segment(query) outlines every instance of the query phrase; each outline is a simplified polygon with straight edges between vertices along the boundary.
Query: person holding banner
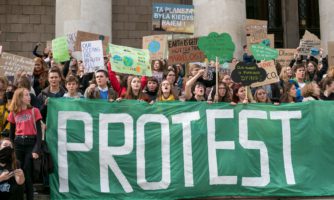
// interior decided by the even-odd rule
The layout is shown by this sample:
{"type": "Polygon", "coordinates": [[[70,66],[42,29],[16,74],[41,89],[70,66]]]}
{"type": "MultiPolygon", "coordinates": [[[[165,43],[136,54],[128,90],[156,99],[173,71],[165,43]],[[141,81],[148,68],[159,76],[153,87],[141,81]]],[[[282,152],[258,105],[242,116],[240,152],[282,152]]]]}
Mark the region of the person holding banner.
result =
{"type": "Polygon", "coordinates": [[[148,77],[147,79],[147,83],[143,90],[143,94],[144,92],[148,97],[149,98],[148,102],[156,101],[157,95],[158,95],[159,87],[158,80],[156,78],[152,77],[148,77]]]}
{"type": "Polygon", "coordinates": [[[245,87],[241,84],[234,84],[232,88],[233,92],[231,105],[235,105],[239,103],[246,104],[251,103],[248,96],[249,96],[248,92],[247,92],[245,87]]]}
{"type": "Polygon", "coordinates": [[[209,103],[216,102],[214,103],[221,102],[231,102],[232,98],[231,95],[231,91],[227,84],[223,82],[219,82],[218,87],[218,95],[216,95],[217,87],[218,86],[213,87],[210,92],[208,99],[208,103],[209,103]]]}
{"type": "Polygon", "coordinates": [[[107,82],[108,80],[108,73],[106,70],[102,69],[98,69],[95,73],[95,82],[90,84],[90,85],[86,90],[84,95],[86,98],[93,99],[102,99],[108,101],[112,101],[116,100],[118,95],[117,94],[112,87],[109,87],[107,82]]]}
{"type": "Polygon", "coordinates": [[[258,87],[255,91],[254,96],[254,100],[258,103],[271,103],[271,101],[266,91],[263,87],[258,87]]]}
{"type": "Polygon", "coordinates": [[[13,99],[9,108],[10,112],[8,119],[10,123],[10,137],[13,142],[14,140],[15,150],[16,156],[22,165],[26,180],[25,181],[25,185],[27,196],[27,200],[33,200],[32,168],[33,164],[33,159],[38,159],[41,147],[42,134],[42,130],[41,126],[42,116],[39,110],[35,108],[30,105],[30,96],[29,91],[25,88],[18,88],[14,93],[13,99]]]}
{"type": "Polygon", "coordinates": [[[138,76],[134,76],[129,79],[130,83],[129,85],[128,83],[127,91],[124,97],[118,98],[118,102],[119,101],[123,98],[126,99],[137,100],[149,102],[149,97],[144,93],[143,92],[141,88],[141,80],[138,76]]]}
{"type": "Polygon", "coordinates": [[[173,101],[177,100],[177,97],[174,96],[173,91],[173,85],[166,79],[164,79],[160,85],[158,94],[157,99],[157,101],[161,101],[164,102],[169,101],[173,101]]]}

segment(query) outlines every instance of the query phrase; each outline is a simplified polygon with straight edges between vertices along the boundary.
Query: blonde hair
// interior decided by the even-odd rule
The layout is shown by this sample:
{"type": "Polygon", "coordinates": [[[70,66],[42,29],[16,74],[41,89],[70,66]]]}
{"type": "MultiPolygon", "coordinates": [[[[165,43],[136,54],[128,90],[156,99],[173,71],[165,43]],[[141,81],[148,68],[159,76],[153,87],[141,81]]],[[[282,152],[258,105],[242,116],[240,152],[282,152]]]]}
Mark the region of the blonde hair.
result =
{"type": "MultiPolygon", "coordinates": [[[[23,101],[23,97],[24,91],[28,91],[29,94],[29,90],[25,88],[19,88],[17,89],[16,89],[14,93],[13,98],[9,107],[9,110],[14,113],[18,113],[22,111],[22,106],[24,105],[23,101]]],[[[32,107],[31,105],[27,105],[27,108],[31,108],[32,107]]]]}
{"type": "Polygon", "coordinates": [[[304,97],[306,97],[313,96],[314,92],[314,84],[318,84],[317,83],[313,81],[309,83],[307,83],[301,90],[303,98],[304,97]]]}
{"type": "Polygon", "coordinates": [[[283,66],[279,75],[279,78],[284,81],[288,81],[290,78],[289,76],[288,78],[287,69],[289,66],[287,67],[288,66],[284,66],[284,68],[283,66]]]}

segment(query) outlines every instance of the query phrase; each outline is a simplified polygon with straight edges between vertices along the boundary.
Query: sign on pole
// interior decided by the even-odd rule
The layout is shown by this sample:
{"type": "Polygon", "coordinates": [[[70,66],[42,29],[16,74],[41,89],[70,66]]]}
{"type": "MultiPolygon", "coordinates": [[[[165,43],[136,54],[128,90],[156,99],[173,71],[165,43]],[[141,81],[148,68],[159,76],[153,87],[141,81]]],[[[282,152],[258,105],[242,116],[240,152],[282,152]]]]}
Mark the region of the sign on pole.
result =
{"type": "Polygon", "coordinates": [[[215,61],[217,56],[219,60],[221,64],[228,61],[232,60],[235,49],[235,45],[232,40],[232,37],[227,33],[217,34],[219,33],[213,32],[207,36],[203,36],[199,38],[198,45],[199,49],[203,51],[209,61],[215,61]]]}

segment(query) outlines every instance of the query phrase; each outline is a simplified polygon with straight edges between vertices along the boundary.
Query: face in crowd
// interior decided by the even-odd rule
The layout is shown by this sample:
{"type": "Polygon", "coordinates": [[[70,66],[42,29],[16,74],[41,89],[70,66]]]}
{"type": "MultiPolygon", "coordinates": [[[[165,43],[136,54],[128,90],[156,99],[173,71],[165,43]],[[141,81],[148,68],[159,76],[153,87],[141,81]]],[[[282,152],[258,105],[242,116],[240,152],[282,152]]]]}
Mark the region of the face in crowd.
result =
{"type": "Polygon", "coordinates": [[[158,71],[161,69],[160,61],[159,60],[155,60],[157,61],[154,61],[153,70],[158,71]]]}
{"type": "Polygon", "coordinates": [[[170,93],[171,89],[171,85],[169,81],[167,80],[163,80],[165,81],[162,81],[161,85],[161,89],[163,93],[170,93]]]}
{"type": "Polygon", "coordinates": [[[243,86],[239,88],[237,92],[236,96],[238,96],[240,101],[244,100],[246,97],[246,91],[245,86],[244,88],[243,86]]]}
{"type": "Polygon", "coordinates": [[[174,84],[176,79],[176,75],[174,71],[170,70],[167,75],[166,78],[171,84],[174,84]]]}
{"type": "Polygon", "coordinates": [[[98,86],[103,88],[107,87],[107,81],[108,79],[105,73],[101,71],[99,72],[98,72],[95,74],[96,82],[98,86]]]}
{"type": "Polygon", "coordinates": [[[156,90],[158,86],[158,83],[155,81],[148,81],[147,84],[147,89],[151,92],[157,91],[156,90]]]}
{"type": "Polygon", "coordinates": [[[295,98],[296,96],[296,89],[295,85],[292,85],[288,92],[288,95],[291,97],[295,98]]]}
{"type": "Polygon", "coordinates": [[[224,84],[219,84],[218,89],[218,94],[220,97],[224,97],[226,94],[226,92],[228,88],[226,88],[224,84]]]}
{"type": "Polygon", "coordinates": [[[255,95],[255,100],[256,98],[258,102],[261,103],[266,103],[267,101],[267,92],[262,88],[260,88],[256,90],[255,95]]]}
{"type": "Polygon", "coordinates": [[[48,80],[50,84],[51,87],[59,87],[60,85],[61,78],[59,74],[60,73],[54,72],[50,72],[48,76],[48,80]]]}
{"type": "Polygon", "coordinates": [[[201,84],[196,84],[195,87],[194,91],[194,95],[202,97],[203,95],[204,97],[205,91],[205,86],[201,84]]]}
{"type": "Polygon", "coordinates": [[[139,78],[140,77],[134,77],[131,81],[131,86],[132,90],[139,91],[141,88],[141,82],[139,78]]]}
{"type": "Polygon", "coordinates": [[[230,76],[226,74],[226,75],[223,76],[222,82],[223,82],[229,86],[232,82],[231,77],[230,76]]]}
{"type": "Polygon", "coordinates": [[[295,75],[297,80],[303,80],[305,77],[305,68],[304,67],[300,67],[296,69],[295,75]]]}

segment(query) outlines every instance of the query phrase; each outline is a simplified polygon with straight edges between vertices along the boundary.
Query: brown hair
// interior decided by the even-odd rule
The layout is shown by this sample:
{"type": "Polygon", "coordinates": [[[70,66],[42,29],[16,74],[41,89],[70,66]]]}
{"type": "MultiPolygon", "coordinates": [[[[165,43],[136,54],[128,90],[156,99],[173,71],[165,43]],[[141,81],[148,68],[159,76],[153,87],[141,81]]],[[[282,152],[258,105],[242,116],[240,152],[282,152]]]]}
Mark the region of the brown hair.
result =
{"type": "Polygon", "coordinates": [[[128,84],[127,89],[125,96],[125,99],[136,99],[141,100],[143,96],[143,94],[141,88],[139,89],[138,96],[136,96],[133,92],[131,85],[132,80],[136,78],[139,79],[140,82],[140,78],[138,76],[134,76],[130,79],[129,83],[131,84],[128,84]]]}
{"type": "MultiPolygon", "coordinates": [[[[14,113],[17,113],[22,111],[23,99],[23,94],[25,90],[29,92],[29,90],[25,88],[19,88],[15,90],[12,101],[9,107],[9,110],[14,113]]],[[[32,107],[31,105],[27,105],[27,108],[31,108],[32,107]]]]}
{"type": "Polygon", "coordinates": [[[17,87],[20,88],[25,88],[30,91],[31,89],[31,84],[29,78],[25,76],[21,76],[18,80],[17,83],[17,87]]]}
{"type": "Polygon", "coordinates": [[[65,81],[65,85],[66,84],[70,82],[76,82],[74,83],[79,84],[79,81],[77,77],[73,75],[69,75],[69,77],[68,75],[65,81]]]}

